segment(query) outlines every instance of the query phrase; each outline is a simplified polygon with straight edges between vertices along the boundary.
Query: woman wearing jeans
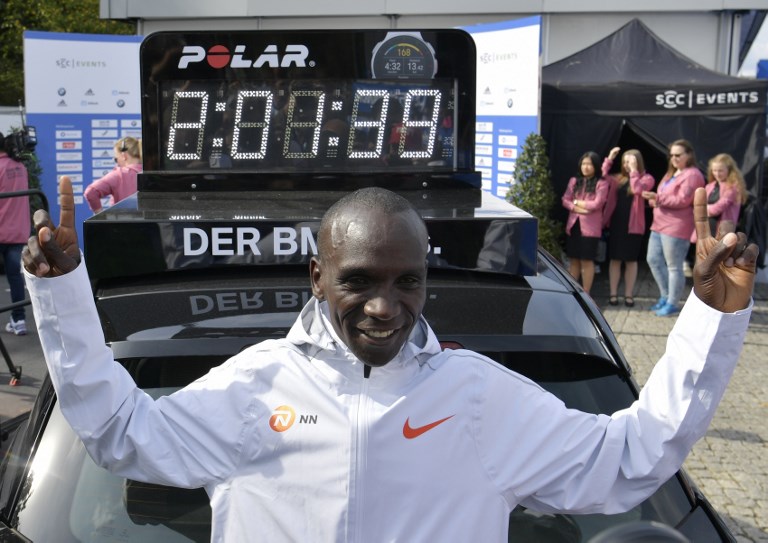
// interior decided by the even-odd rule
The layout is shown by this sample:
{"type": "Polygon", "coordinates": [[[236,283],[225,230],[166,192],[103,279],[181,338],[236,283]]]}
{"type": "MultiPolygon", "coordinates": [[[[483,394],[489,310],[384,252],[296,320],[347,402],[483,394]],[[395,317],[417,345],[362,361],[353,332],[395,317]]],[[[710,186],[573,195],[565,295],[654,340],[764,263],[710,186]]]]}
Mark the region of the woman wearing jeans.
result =
{"type": "Polygon", "coordinates": [[[690,243],[690,237],[695,228],[692,209],[694,193],[697,188],[705,185],[704,178],[697,166],[694,150],[688,141],[681,139],[672,143],[669,147],[669,169],[660,182],[656,192],[644,191],[642,195],[653,209],[653,219],[647,253],[647,261],[660,291],[660,299],[650,308],[658,316],[670,316],[679,312],[681,298],[685,284],[683,265],[690,243]]]}

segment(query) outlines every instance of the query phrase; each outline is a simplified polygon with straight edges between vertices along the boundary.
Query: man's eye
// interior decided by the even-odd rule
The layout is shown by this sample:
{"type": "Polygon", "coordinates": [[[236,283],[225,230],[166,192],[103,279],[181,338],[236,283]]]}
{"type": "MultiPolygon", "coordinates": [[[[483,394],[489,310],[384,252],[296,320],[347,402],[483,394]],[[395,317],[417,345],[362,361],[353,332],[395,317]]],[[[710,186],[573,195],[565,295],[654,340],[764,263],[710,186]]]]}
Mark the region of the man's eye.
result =
{"type": "Polygon", "coordinates": [[[343,279],[342,283],[350,288],[360,288],[365,286],[369,283],[364,277],[358,276],[354,276],[343,279]]]}
{"type": "Polygon", "coordinates": [[[419,277],[409,276],[400,279],[399,284],[405,287],[409,288],[413,288],[417,287],[421,285],[421,280],[419,277]]]}

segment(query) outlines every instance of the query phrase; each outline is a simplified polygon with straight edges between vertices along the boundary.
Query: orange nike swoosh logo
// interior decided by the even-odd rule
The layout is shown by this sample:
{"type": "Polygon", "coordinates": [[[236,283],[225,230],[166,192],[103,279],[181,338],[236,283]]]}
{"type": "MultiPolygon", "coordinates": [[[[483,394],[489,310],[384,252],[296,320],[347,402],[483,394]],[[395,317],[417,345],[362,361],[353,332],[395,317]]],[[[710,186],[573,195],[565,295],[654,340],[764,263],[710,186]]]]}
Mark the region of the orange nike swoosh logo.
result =
{"type": "Polygon", "coordinates": [[[409,418],[407,418],[404,424],[403,429],[403,433],[404,437],[408,439],[412,439],[416,438],[446,421],[452,418],[455,415],[452,415],[439,420],[438,420],[426,425],[414,428],[410,426],[409,422],[409,418]]]}

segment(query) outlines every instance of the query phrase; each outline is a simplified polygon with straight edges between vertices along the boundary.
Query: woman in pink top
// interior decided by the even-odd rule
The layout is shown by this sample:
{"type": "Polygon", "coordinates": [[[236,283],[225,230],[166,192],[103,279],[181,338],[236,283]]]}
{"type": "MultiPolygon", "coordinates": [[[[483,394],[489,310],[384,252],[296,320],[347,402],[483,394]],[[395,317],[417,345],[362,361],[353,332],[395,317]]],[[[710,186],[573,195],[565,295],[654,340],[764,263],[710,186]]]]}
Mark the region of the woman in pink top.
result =
{"type": "Polygon", "coordinates": [[[110,197],[109,206],[137,192],[137,176],[142,170],[142,152],[140,140],[130,137],[126,137],[117,141],[114,147],[114,160],[116,164],[113,170],[87,187],[84,192],[84,196],[91,210],[95,213],[102,211],[102,198],[110,197]]]}
{"type": "Polygon", "coordinates": [[[642,196],[643,191],[652,190],[655,184],[654,178],[646,172],[643,157],[637,149],[631,149],[624,152],[621,159],[621,170],[617,176],[609,176],[609,172],[621,148],[615,146],[603,162],[602,173],[610,182],[610,188],[604,214],[604,225],[609,231],[608,252],[610,256],[609,271],[610,305],[618,305],[618,287],[621,277],[622,262],[624,262],[624,304],[628,307],[634,307],[633,295],[638,271],[638,262],[642,248],[643,237],[645,233],[645,201],[642,196]]]}
{"type": "Polygon", "coordinates": [[[697,166],[694,150],[688,141],[680,139],[672,143],[669,148],[669,169],[659,184],[656,192],[644,191],[642,195],[654,209],[653,219],[647,252],[647,261],[660,291],[660,298],[651,309],[658,316],[669,316],[680,312],[680,302],[685,284],[683,264],[690,245],[691,233],[694,229],[693,208],[694,190],[705,185],[704,178],[697,166]]]}
{"type": "MultiPolygon", "coordinates": [[[[3,259],[6,274],[10,289],[11,302],[22,302],[26,297],[24,280],[21,270],[21,252],[31,234],[30,205],[28,196],[0,199],[0,255],[3,259]]],[[[13,159],[8,153],[13,149],[7,139],[0,132],[0,192],[5,193],[29,190],[27,169],[14,153],[13,159]]],[[[12,310],[5,330],[16,335],[26,335],[25,308],[21,306],[12,310]]]]}
{"type": "MultiPolygon", "coordinates": [[[[720,222],[729,221],[735,225],[738,223],[741,207],[747,200],[747,192],[746,185],[741,172],[734,160],[729,154],[722,153],[717,155],[709,161],[708,168],[706,189],[708,197],[708,216],[713,237],[717,234],[720,222]]],[[[694,229],[691,239],[691,243],[696,243],[696,233],[694,229]]]]}
{"type": "Polygon", "coordinates": [[[581,277],[583,289],[589,294],[594,278],[594,260],[597,255],[598,242],[602,235],[603,211],[606,202],[609,186],[608,181],[598,175],[599,167],[599,156],[593,152],[587,152],[579,160],[579,176],[570,179],[562,199],[562,204],[569,212],[566,228],[566,254],[569,260],[569,272],[578,281],[581,277]]]}

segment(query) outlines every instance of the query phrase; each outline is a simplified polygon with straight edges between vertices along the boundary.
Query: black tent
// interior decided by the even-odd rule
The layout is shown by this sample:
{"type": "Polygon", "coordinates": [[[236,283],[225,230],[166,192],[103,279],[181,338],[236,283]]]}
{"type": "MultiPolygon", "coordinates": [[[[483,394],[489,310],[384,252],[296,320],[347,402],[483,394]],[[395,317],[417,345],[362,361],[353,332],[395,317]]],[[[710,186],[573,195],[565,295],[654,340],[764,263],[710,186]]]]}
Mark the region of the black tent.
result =
{"type": "Polygon", "coordinates": [[[721,152],[730,153],[743,170],[749,191],[759,197],[765,197],[762,179],[763,155],[766,139],[766,100],[768,81],[741,79],[709,70],[682,55],[657,37],[639,20],[635,19],[604,39],[573,55],[542,68],[542,135],[547,142],[555,190],[562,195],[569,178],[577,173],[577,160],[585,151],[592,150],[604,157],[613,146],[640,149],[646,161],[646,168],[658,181],[666,171],[668,144],[680,137],[693,143],[700,169],[705,171],[708,159],[721,152]]]}

